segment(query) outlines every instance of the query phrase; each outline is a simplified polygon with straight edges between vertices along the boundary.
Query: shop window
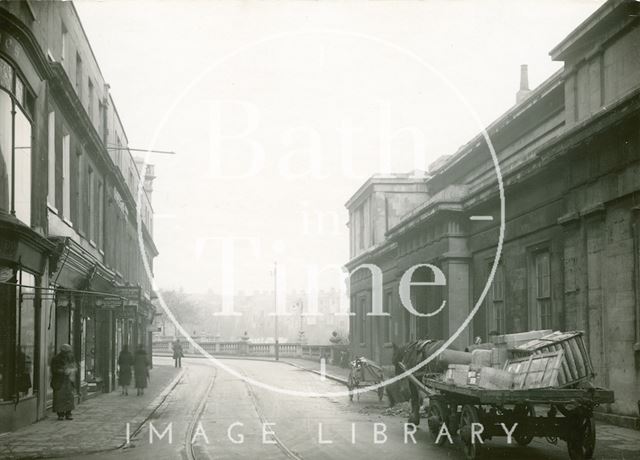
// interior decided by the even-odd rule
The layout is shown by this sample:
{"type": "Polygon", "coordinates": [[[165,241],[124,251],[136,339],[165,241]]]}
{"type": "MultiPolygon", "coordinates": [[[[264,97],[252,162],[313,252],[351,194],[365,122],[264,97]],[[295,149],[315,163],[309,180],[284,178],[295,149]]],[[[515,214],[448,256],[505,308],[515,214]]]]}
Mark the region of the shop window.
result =
{"type": "Polygon", "coordinates": [[[8,267],[0,267],[0,335],[2,339],[0,343],[0,401],[8,401],[30,396],[36,391],[34,373],[36,325],[36,277],[30,273],[8,267]]]}
{"type": "Polygon", "coordinates": [[[17,378],[18,386],[17,390],[22,397],[33,394],[34,386],[34,371],[36,324],[36,305],[35,276],[24,271],[20,271],[19,274],[21,287],[18,288],[18,307],[19,313],[18,322],[19,332],[17,340],[18,344],[17,378]]]}
{"type": "MultiPolygon", "coordinates": [[[[46,342],[46,350],[45,354],[47,374],[46,382],[49,382],[51,377],[50,370],[51,361],[56,353],[56,343],[57,315],[56,305],[54,301],[54,286],[52,285],[41,297],[42,304],[45,314],[46,342]]],[[[49,404],[53,400],[53,391],[50,385],[45,385],[46,399],[49,404]]]]}
{"type": "MultiPolygon", "coordinates": [[[[85,370],[84,379],[87,382],[92,383],[96,382],[95,350],[96,344],[96,321],[95,312],[91,309],[86,309],[86,315],[84,319],[85,344],[84,351],[85,370]]],[[[90,389],[96,389],[93,384],[90,389]]]]}

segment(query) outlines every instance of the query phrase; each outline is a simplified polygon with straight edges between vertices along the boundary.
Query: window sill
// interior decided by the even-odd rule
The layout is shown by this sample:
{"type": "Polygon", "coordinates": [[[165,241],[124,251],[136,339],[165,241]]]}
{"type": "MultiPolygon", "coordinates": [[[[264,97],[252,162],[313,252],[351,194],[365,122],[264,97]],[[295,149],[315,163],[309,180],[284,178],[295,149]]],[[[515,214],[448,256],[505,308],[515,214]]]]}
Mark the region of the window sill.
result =
{"type": "Polygon", "coordinates": [[[61,216],[62,221],[71,228],[74,228],[74,226],[72,222],[66,218],[61,216]]]}
{"type": "Polygon", "coordinates": [[[57,215],[58,215],[58,211],[56,207],[47,202],[47,208],[52,212],[57,215]]]}
{"type": "Polygon", "coordinates": [[[89,244],[93,247],[97,249],[97,245],[96,244],[93,240],[89,239],[89,244]]]}

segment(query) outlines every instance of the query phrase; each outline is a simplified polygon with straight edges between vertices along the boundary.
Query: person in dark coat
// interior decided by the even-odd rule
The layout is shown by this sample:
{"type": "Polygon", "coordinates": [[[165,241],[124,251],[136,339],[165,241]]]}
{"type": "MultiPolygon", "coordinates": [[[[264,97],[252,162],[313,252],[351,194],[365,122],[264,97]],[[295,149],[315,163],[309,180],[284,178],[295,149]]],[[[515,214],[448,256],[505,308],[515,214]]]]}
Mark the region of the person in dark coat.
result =
{"type": "Polygon", "coordinates": [[[128,395],[128,387],[131,383],[132,371],[132,367],[134,364],[134,359],[132,355],[128,350],[127,345],[124,345],[122,350],[119,355],[118,360],[119,371],[118,376],[119,385],[122,387],[121,395],[128,395]]]}
{"type": "Polygon", "coordinates": [[[174,367],[179,368],[177,367],[181,367],[181,359],[184,355],[183,354],[183,349],[179,339],[176,339],[172,346],[173,350],[174,367]]]}
{"type": "Polygon", "coordinates": [[[72,411],[74,408],[74,384],[77,368],[73,355],[71,346],[67,344],[62,345],[59,353],[54,356],[51,362],[51,387],[53,390],[53,411],[57,413],[59,420],[72,420],[72,411]]]}
{"type": "Polygon", "coordinates": [[[149,369],[150,365],[148,357],[143,345],[141,344],[136,351],[134,359],[134,364],[135,384],[137,391],[137,395],[139,396],[144,394],[144,390],[147,386],[147,381],[149,377],[149,369]]]}

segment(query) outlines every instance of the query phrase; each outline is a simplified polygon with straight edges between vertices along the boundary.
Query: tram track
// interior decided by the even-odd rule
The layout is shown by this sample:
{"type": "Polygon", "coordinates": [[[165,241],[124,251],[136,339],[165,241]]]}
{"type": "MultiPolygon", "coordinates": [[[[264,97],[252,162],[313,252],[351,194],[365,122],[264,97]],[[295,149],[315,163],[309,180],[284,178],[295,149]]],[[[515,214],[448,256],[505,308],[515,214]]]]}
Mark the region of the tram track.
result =
{"type": "MultiPolygon", "coordinates": [[[[187,460],[202,460],[202,452],[196,453],[197,450],[192,442],[195,433],[199,423],[206,409],[209,398],[215,386],[218,375],[219,369],[214,366],[214,374],[200,398],[185,432],[183,443],[183,457],[187,460]]],[[[242,381],[245,387],[255,413],[261,424],[266,424],[268,421],[260,406],[257,396],[252,387],[244,378],[242,381]]],[[[289,459],[294,460],[304,460],[302,456],[292,450],[275,433],[270,435],[278,449],[289,459]]],[[[242,370],[237,370],[246,378],[246,373],[242,370]]],[[[212,458],[207,455],[206,458],[212,458]]]]}
{"type": "MultiPolygon", "coordinates": [[[[243,382],[253,406],[255,412],[263,425],[268,422],[258,403],[257,397],[251,386],[247,381],[243,379],[243,382]]],[[[292,460],[305,460],[301,456],[292,450],[273,432],[270,437],[274,440],[275,444],[282,452],[286,457],[292,460]]],[[[242,371],[239,372],[246,378],[246,373],[242,371]]]]}
{"type": "Polygon", "coordinates": [[[214,387],[218,372],[218,368],[214,367],[214,375],[207,386],[207,387],[199,401],[192,418],[187,428],[184,438],[184,452],[187,460],[197,460],[195,449],[192,441],[196,427],[197,427],[206,408],[209,397],[214,387]]]}

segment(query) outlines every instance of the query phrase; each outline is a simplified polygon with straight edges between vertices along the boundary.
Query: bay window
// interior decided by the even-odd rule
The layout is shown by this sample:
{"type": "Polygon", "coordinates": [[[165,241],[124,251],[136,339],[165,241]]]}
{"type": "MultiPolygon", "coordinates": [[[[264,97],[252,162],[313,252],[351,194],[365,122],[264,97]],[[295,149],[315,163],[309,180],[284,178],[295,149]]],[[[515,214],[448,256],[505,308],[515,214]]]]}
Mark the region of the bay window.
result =
{"type": "Polygon", "coordinates": [[[13,68],[6,60],[0,58],[0,211],[14,215],[27,225],[31,225],[31,144],[32,130],[31,123],[27,115],[27,108],[33,99],[22,81],[13,68]]]}

